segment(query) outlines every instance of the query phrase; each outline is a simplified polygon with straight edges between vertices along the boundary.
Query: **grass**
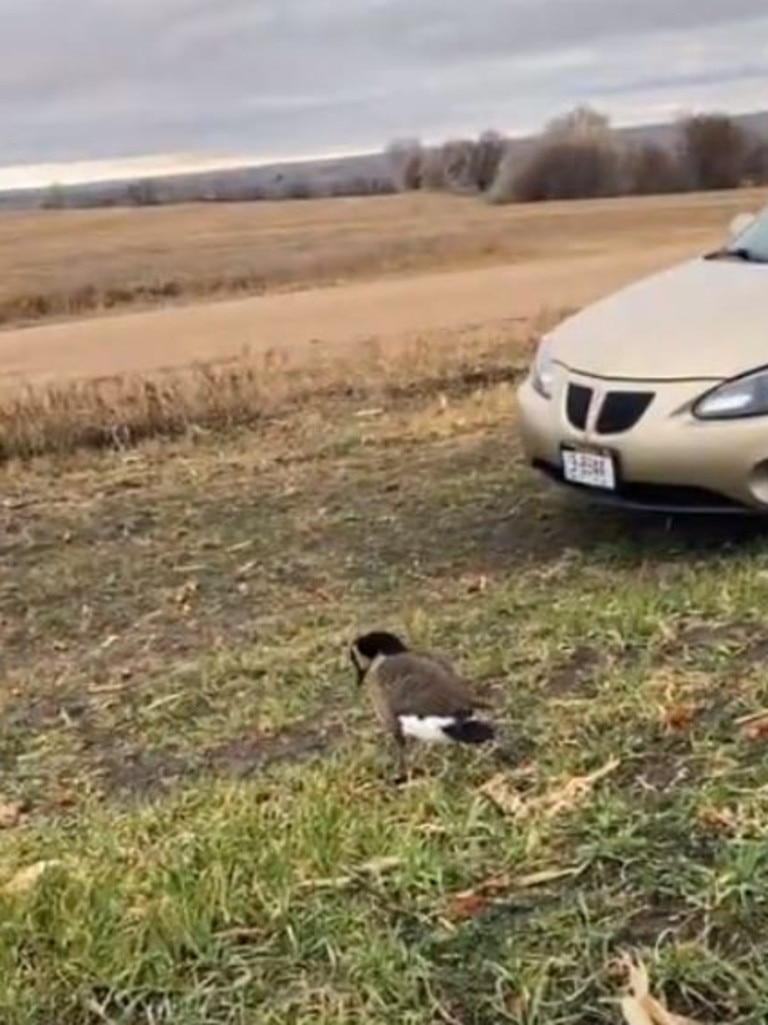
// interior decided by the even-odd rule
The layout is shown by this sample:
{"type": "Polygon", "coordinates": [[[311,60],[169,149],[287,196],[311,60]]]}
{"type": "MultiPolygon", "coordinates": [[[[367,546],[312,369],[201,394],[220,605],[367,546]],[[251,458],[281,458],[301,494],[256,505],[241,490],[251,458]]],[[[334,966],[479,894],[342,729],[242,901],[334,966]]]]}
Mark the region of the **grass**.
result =
{"type": "MultiPolygon", "coordinates": [[[[528,473],[516,448],[513,387],[506,379],[467,376],[465,341],[457,337],[401,389],[402,363],[344,392],[337,367],[299,417],[290,385],[266,418],[113,451],[63,451],[3,467],[0,615],[4,684],[0,697],[0,768],[8,828],[0,832],[0,1020],[9,1025],[358,1023],[572,1025],[619,1023],[623,951],[634,951],[651,969],[653,989],[676,1011],[711,1023],[762,1024],[768,1013],[766,766],[761,728],[738,723],[766,703],[765,634],[768,564],[764,533],[755,525],[673,523],[611,514],[567,505],[528,473]],[[355,631],[381,624],[448,651],[496,699],[514,764],[501,764],[492,753],[422,753],[410,787],[392,788],[388,760],[345,658],[345,645],[355,631]],[[568,782],[608,766],[613,769],[579,793],[568,782]],[[18,872],[51,861],[36,883],[18,872]]],[[[485,349],[501,367],[501,342],[486,338],[485,349]]],[[[512,345],[507,363],[520,366],[524,351],[512,345]]]]}
{"type": "Polygon", "coordinates": [[[320,200],[298,203],[204,204],[164,208],[7,213],[0,220],[0,325],[22,324],[134,307],[145,307],[242,294],[255,294],[401,273],[543,259],[582,252],[680,242],[695,250],[717,241],[734,213],[764,205],[764,189],[703,195],[489,208],[471,199],[422,194],[355,200],[320,200]]]}

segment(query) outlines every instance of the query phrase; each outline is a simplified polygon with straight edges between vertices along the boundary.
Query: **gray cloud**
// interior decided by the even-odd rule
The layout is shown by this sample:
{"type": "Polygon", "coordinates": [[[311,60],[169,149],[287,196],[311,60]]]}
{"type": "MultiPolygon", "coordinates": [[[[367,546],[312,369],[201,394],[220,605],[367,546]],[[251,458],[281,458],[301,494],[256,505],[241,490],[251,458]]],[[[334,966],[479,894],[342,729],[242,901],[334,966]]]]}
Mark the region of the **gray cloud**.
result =
{"type": "Polygon", "coordinates": [[[0,0],[0,119],[3,163],[205,148],[271,155],[382,144],[393,135],[420,133],[429,137],[493,126],[509,130],[529,128],[575,102],[600,102],[619,117],[637,119],[678,105],[759,106],[768,81],[768,12],[761,0],[481,0],[284,0],[0,0]]]}

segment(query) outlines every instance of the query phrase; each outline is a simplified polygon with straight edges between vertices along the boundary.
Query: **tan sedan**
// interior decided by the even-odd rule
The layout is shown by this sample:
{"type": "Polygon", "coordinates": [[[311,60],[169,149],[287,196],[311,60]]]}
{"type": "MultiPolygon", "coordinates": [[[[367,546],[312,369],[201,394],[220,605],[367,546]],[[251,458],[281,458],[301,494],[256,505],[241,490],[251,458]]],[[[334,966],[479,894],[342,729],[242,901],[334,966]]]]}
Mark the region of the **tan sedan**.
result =
{"type": "Polygon", "coordinates": [[[556,482],[600,501],[670,512],[768,512],[768,207],[756,218],[742,215],[732,224],[732,240],[726,247],[640,281],[574,315],[542,339],[529,374],[518,392],[522,445],[530,464],[556,482]]]}

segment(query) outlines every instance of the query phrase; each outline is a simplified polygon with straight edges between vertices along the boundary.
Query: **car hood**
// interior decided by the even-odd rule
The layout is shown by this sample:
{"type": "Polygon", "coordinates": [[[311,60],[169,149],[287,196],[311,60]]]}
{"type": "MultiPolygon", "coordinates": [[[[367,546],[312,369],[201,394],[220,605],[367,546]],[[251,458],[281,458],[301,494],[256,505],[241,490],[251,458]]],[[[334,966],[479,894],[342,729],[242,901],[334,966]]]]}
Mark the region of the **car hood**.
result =
{"type": "Polygon", "coordinates": [[[733,260],[707,260],[700,257],[637,282],[588,307],[559,325],[550,335],[552,357],[575,371],[602,377],[653,380],[709,379],[720,380],[768,364],[768,265],[750,264],[733,260]]]}

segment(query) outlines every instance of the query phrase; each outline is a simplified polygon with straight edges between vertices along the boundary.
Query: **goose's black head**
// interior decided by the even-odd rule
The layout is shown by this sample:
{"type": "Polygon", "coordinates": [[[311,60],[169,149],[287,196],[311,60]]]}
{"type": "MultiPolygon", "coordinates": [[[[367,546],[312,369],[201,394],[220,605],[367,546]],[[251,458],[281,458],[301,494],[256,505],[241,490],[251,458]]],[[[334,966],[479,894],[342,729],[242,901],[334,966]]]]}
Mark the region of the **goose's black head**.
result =
{"type": "Polygon", "coordinates": [[[357,683],[361,684],[368,670],[376,658],[383,656],[391,656],[407,651],[407,647],[403,641],[393,633],[382,631],[374,631],[357,637],[353,642],[350,648],[350,656],[357,673],[357,683]]]}

